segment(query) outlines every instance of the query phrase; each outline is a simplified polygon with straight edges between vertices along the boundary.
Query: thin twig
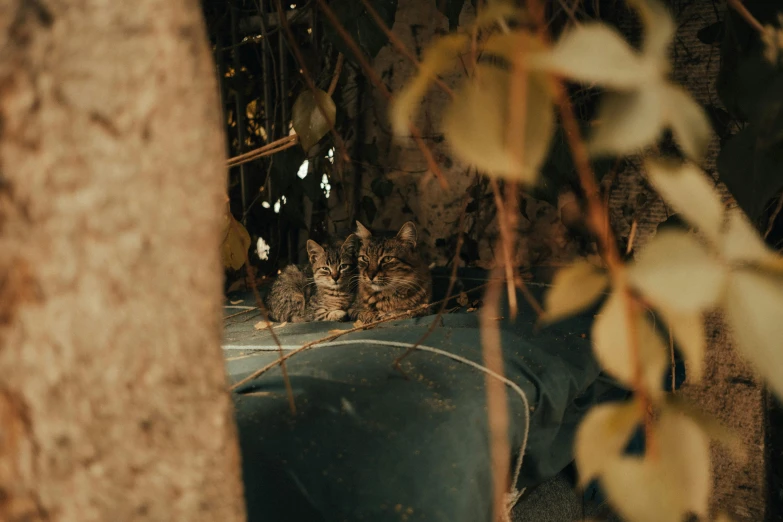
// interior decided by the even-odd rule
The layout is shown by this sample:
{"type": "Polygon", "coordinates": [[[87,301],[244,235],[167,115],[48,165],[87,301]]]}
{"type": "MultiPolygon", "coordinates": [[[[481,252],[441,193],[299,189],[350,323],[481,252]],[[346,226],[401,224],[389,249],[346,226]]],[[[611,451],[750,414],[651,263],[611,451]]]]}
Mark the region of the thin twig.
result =
{"type": "MultiPolygon", "coordinates": [[[[277,146],[269,148],[266,146],[265,150],[256,149],[250,156],[238,160],[231,158],[236,161],[230,161],[227,165],[229,168],[260,159],[260,158],[272,155],[295,146],[298,144],[298,136],[294,135],[294,139],[277,146]]],[[[284,140],[278,140],[269,145],[277,143],[284,140]]]]}
{"type": "Polygon", "coordinates": [[[673,332],[670,327],[668,330],[669,338],[669,343],[671,366],[671,394],[675,393],[676,381],[676,377],[675,373],[676,369],[673,332]]]}
{"type": "MultiPolygon", "coordinates": [[[[506,388],[496,380],[486,377],[485,381],[490,439],[490,458],[492,474],[493,496],[492,494],[493,521],[502,521],[506,515],[505,494],[509,490],[510,472],[510,450],[508,430],[509,422],[506,388]]],[[[484,305],[479,316],[483,358],[485,367],[503,377],[504,373],[500,331],[497,319],[500,313],[499,303],[501,291],[500,282],[502,275],[502,268],[497,263],[485,294],[484,305]]]]}
{"type": "Polygon", "coordinates": [[[783,192],[778,199],[777,204],[773,212],[769,219],[767,227],[763,237],[766,240],[773,228],[775,222],[780,213],[783,208],[783,192]]]}
{"type": "Polygon", "coordinates": [[[344,57],[342,53],[338,53],[337,62],[336,60],[335,70],[327,92],[331,96],[334,94],[342,69],[344,62],[344,57]]]}
{"type": "Polygon", "coordinates": [[[637,233],[638,223],[635,218],[632,223],[630,231],[627,245],[626,250],[626,256],[632,252],[635,238],[637,233]]]}
{"type": "MultiPolygon", "coordinates": [[[[280,341],[273,328],[273,324],[270,320],[266,309],[258,291],[253,268],[249,260],[248,250],[244,249],[245,262],[245,266],[254,296],[258,307],[262,314],[267,326],[269,332],[277,346],[279,355],[281,359],[281,369],[283,376],[285,386],[290,408],[292,415],[296,415],[296,406],[292,388],[286,367],[282,360],[284,352],[280,341]]],[[[235,219],[230,219],[231,223],[236,229],[237,225],[235,219]]]]}
{"type": "MultiPolygon", "coordinates": [[[[406,47],[386,24],[368,0],[361,0],[366,9],[377,25],[385,34],[394,47],[398,49],[402,54],[415,64],[417,68],[421,68],[421,64],[414,54],[406,47]]],[[[436,76],[432,79],[437,85],[453,99],[455,98],[454,92],[446,83],[436,76]]]]}
{"type": "Polygon", "coordinates": [[[490,178],[490,184],[492,188],[496,204],[500,234],[500,243],[502,248],[503,258],[503,267],[505,271],[505,277],[507,288],[510,314],[512,317],[516,316],[518,306],[517,305],[515,288],[514,265],[512,260],[514,243],[512,232],[509,228],[509,221],[506,210],[505,204],[501,195],[499,187],[495,178],[490,178]]]}
{"type": "MultiPolygon", "coordinates": [[[[359,47],[340,22],[338,18],[324,0],[316,0],[319,6],[337,33],[350,49],[373,84],[377,87],[384,97],[388,100],[392,99],[391,93],[367,59],[359,47]]],[[[409,123],[409,130],[421,152],[424,155],[430,169],[436,177],[443,188],[448,188],[448,182],[439,167],[435,161],[431,151],[422,138],[421,132],[411,123],[409,123]]]]}
{"type": "Polygon", "coordinates": [[[762,24],[751,14],[740,0],[728,0],[728,4],[757,31],[762,34],[766,32],[766,31],[762,24]]]}

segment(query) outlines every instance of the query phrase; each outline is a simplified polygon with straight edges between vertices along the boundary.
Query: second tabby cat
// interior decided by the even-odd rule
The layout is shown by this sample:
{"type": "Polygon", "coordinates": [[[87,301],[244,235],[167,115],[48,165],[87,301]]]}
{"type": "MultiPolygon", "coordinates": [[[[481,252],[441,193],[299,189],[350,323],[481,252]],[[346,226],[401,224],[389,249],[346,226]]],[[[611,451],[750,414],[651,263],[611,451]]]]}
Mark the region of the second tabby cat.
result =
{"type": "Polygon", "coordinates": [[[280,274],[273,284],[267,299],[267,306],[272,320],[297,322],[312,321],[339,321],[346,318],[348,309],[354,299],[356,283],[356,252],[358,240],[356,235],[352,234],[340,245],[322,246],[311,240],[307,241],[309,265],[302,267],[290,265],[280,274]]]}
{"type": "MultiPolygon", "coordinates": [[[[403,312],[413,310],[430,301],[432,290],[432,280],[429,268],[417,249],[417,230],[414,223],[407,221],[393,238],[376,237],[365,227],[357,221],[357,236],[362,240],[358,254],[359,288],[356,300],[350,311],[351,318],[360,320],[366,323],[403,312]]],[[[414,315],[427,315],[428,309],[424,308],[417,311],[414,315]]]]}

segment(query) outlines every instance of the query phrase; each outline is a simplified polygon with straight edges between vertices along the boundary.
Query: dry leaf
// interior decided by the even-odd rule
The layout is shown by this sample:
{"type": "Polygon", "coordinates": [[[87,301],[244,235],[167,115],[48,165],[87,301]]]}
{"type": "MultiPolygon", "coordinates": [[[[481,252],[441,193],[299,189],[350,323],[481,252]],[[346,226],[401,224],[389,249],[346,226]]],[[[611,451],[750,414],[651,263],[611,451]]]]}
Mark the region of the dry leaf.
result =
{"type": "Polygon", "coordinates": [[[609,460],[620,458],[634,430],[641,423],[641,411],[637,401],[633,400],[628,402],[597,405],[591,408],[579,426],[575,439],[575,458],[579,475],[579,485],[583,487],[589,483],[592,479],[602,474],[609,460]]]}
{"type": "Polygon", "coordinates": [[[434,41],[425,51],[417,74],[394,98],[390,106],[390,118],[394,134],[401,136],[409,136],[409,126],[412,118],[419,108],[422,100],[430,84],[436,76],[451,67],[458,54],[469,42],[469,36],[465,34],[449,34],[434,41]]]}
{"type": "Polygon", "coordinates": [[[627,0],[628,5],[636,9],[644,30],[643,54],[655,60],[665,61],[668,54],[668,48],[674,37],[676,28],[672,16],[663,4],[655,0],[627,0]]]}
{"type": "Polygon", "coordinates": [[[711,131],[705,111],[682,89],[669,81],[668,49],[674,34],[674,24],[671,16],[663,5],[654,0],[632,0],[631,5],[637,8],[644,24],[645,34],[641,53],[634,50],[615,29],[600,23],[584,24],[564,33],[552,49],[535,54],[530,61],[531,67],[562,76],[570,80],[609,88],[618,91],[606,94],[599,110],[599,128],[590,140],[590,152],[596,155],[635,153],[642,148],[655,143],[665,128],[672,128],[675,138],[685,154],[695,160],[702,160],[711,131]]]}
{"type": "Polygon", "coordinates": [[[674,210],[715,244],[718,244],[724,217],[724,206],[718,193],[703,171],[691,163],[675,163],[670,161],[654,160],[648,160],[644,163],[648,179],[655,189],[674,210]]]}
{"type": "Polygon", "coordinates": [[[292,127],[299,137],[299,141],[306,154],[323,136],[329,132],[335,121],[336,113],[336,105],[329,94],[319,89],[314,91],[308,90],[301,93],[295,102],[292,109],[292,127]],[[325,118],[321,108],[327,113],[325,118]]]}
{"type": "MultiPolygon", "coordinates": [[[[629,325],[628,302],[622,290],[614,290],[596,318],[592,328],[592,341],[594,352],[602,367],[624,385],[632,389],[634,383],[635,369],[633,365],[632,346],[629,325]]],[[[668,349],[646,315],[635,309],[633,313],[635,339],[646,387],[652,395],[658,395],[662,393],[663,374],[668,362],[668,349]]]]}
{"type": "Polygon", "coordinates": [[[723,290],[726,274],[725,267],[700,244],[692,233],[682,230],[663,230],[653,238],[629,267],[628,272],[629,282],[641,292],[643,296],[655,305],[676,312],[692,312],[706,310],[715,305],[723,290]]]}
{"type": "Polygon", "coordinates": [[[235,305],[242,303],[244,301],[241,299],[237,300],[230,300],[230,304],[235,305]]]}
{"type": "Polygon", "coordinates": [[[721,252],[725,260],[730,263],[760,263],[775,258],[776,254],[764,242],[759,234],[742,211],[738,207],[727,211],[726,229],[723,235],[721,252]]]}
{"type": "Polygon", "coordinates": [[[672,312],[665,309],[657,309],[670,330],[675,341],[684,358],[689,382],[699,382],[703,375],[704,357],[706,346],[704,320],[702,312],[672,312]]]}
{"type": "Polygon", "coordinates": [[[662,109],[665,120],[669,122],[674,138],[687,158],[703,158],[706,153],[712,130],[708,117],[704,110],[690,95],[687,91],[678,85],[670,84],[664,84],[664,97],[665,105],[662,109]]]}
{"type": "Polygon", "coordinates": [[[618,31],[602,23],[585,23],[563,34],[551,50],[536,54],[530,58],[530,66],[571,80],[588,84],[598,84],[620,90],[636,89],[648,82],[658,74],[656,70],[643,60],[641,55],[633,50],[618,31]]]}
{"type": "Polygon", "coordinates": [[[778,398],[783,398],[783,351],[780,346],[783,335],[783,276],[751,269],[734,270],[729,280],[724,306],[727,322],[732,331],[738,350],[752,363],[755,368],[765,379],[778,398]]]}
{"type": "Polygon", "coordinates": [[[590,138],[588,145],[590,153],[595,156],[610,155],[620,155],[639,150],[657,141],[663,129],[664,115],[662,110],[663,92],[655,83],[647,88],[627,92],[606,94],[600,104],[597,117],[599,123],[590,138]]]}
{"type": "Polygon", "coordinates": [[[247,257],[247,252],[251,243],[251,239],[245,227],[235,219],[231,213],[227,211],[225,233],[223,242],[221,246],[221,255],[224,266],[233,270],[237,270],[243,266],[247,257]]]}
{"type": "Polygon", "coordinates": [[[268,323],[264,320],[255,323],[254,328],[256,330],[264,330],[269,328],[274,329],[278,329],[284,327],[288,322],[284,322],[277,324],[271,321],[268,323]]]}
{"type": "Polygon", "coordinates": [[[624,519],[636,522],[680,522],[686,513],[694,513],[702,517],[706,516],[712,480],[707,436],[694,421],[683,414],[665,409],[654,429],[654,435],[661,450],[655,459],[649,458],[628,457],[609,461],[601,478],[611,504],[624,519]]]}
{"type": "Polygon", "coordinates": [[[688,416],[706,433],[709,438],[716,441],[724,447],[741,463],[745,463],[748,455],[746,446],[738,433],[724,426],[714,417],[702,411],[697,407],[679,396],[670,395],[667,399],[666,403],[669,408],[688,416]]]}
{"type": "Polygon", "coordinates": [[[477,67],[477,74],[464,85],[444,114],[443,121],[443,132],[454,154],[463,161],[489,174],[516,180],[530,185],[537,181],[539,168],[546,158],[554,131],[554,113],[552,97],[545,77],[529,74],[526,89],[526,118],[522,144],[509,144],[507,138],[509,107],[508,89],[511,76],[508,72],[491,66],[482,65],[477,67]]]}
{"type": "Polygon", "coordinates": [[[607,274],[586,261],[577,261],[571,265],[557,271],[553,279],[553,286],[547,293],[544,300],[544,306],[545,312],[540,319],[543,323],[551,323],[580,312],[587,308],[597,300],[607,287],[609,282],[607,274]]]}

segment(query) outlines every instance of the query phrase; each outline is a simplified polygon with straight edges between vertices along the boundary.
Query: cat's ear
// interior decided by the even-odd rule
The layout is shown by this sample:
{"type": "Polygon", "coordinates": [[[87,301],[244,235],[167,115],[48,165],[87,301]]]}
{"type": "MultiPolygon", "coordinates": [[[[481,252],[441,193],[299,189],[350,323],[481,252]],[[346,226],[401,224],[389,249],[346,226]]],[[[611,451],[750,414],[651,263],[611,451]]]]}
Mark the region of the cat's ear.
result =
{"type": "Polygon", "coordinates": [[[397,234],[397,238],[405,242],[411,243],[415,248],[417,240],[417,231],[416,227],[414,223],[410,221],[404,223],[397,234]]]}
{"type": "Polygon", "coordinates": [[[308,255],[310,262],[312,263],[315,257],[324,253],[324,249],[319,244],[312,240],[308,239],[306,243],[306,247],[308,255]]]}
{"type": "Polygon", "coordinates": [[[343,252],[353,256],[357,253],[359,238],[356,234],[352,233],[346,239],[340,248],[343,252]]]}
{"type": "Polygon", "coordinates": [[[356,232],[356,234],[360,239],[365,240],[369,239],[372,235],[370,231],[363,225],[357,220],[356,223],[357,227],[356,232]]]}

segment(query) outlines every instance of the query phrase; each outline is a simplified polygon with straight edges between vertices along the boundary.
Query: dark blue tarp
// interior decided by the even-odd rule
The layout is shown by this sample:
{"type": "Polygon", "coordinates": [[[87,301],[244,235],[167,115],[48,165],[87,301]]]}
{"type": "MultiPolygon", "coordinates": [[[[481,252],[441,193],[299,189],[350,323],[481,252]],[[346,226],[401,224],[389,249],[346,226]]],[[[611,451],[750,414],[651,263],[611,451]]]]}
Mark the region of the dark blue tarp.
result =
{"type": "MultiPolygon", "coordinates": [[[[297,416],[291,416],[279,367],[240,388],[235,395],[236,417],[239,430],[249,520],[295,522],[417,520],[459,522],[490,522],[491,486],[484,372],[440,355],[416,351],[403,362],[404,376],[393,369],[392,362],[405,349],[376,343],[389,342],[415,343],[427,329],[435,316],[395,322],[340,337],[353,344],[317,348],[290,358],[287,367],[296,398],[297,416]]],[[[534,315],[520,296],[521,312],[515,321],[500,320],[506,377],[523,389],[530,403],[529,439],[518,487],[533,486],[555,476],[572,461],[572,445],[576,424],[595,401],[618,393],[609,381],[599,377],[599,368],[592,356],[588,334],[595,309],[541,331],[534,331],[534,315]]],[[[482,364],[478,314],[463,312],[444,315],[441,324],[424,343],[482,364]]],[[[300,344],[304,338],[318,338],[335,328],[350,328],[350,324],[312,323],[285,326],[279,330],[280,340],[288,347],[300,344]]],[[[508,387],[513,468],[526,426],[522,399],[508,387]]],[[[243,356],[228,367],[233,383],[276,357],[267,351],[263,357],[243,356]]],[[[471,287],[469,281],[477,272],[462,272],[461,287],[471,287]]],[[[271,346],[266,332],[259,332],[259,345],[271,346]]]]}

